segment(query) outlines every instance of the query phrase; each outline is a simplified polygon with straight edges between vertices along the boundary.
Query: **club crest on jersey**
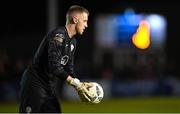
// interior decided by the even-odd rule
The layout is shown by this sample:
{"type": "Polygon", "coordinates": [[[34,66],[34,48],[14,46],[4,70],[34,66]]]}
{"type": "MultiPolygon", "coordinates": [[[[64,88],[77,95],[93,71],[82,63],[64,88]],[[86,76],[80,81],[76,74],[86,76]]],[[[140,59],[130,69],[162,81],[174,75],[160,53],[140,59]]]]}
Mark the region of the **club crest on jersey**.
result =
{"type": "Polygon", "coordinates": [[[64,38],[63,34],[61,34],[57,33],[54,38],[54,40],[55,40],[61,43],[63,42],[64,38]]]}
{"type": "Polygon", "coordinates": [[[69,56],[66,55],[61,58],[61,63],[62,65],[66,65],[69,59],[69,56]]]}
{"type": "Polygon", "coordinates": [[[72,43],[71,45],[71,51],[75,50],[74,49],[74,45],[72,43]]]}

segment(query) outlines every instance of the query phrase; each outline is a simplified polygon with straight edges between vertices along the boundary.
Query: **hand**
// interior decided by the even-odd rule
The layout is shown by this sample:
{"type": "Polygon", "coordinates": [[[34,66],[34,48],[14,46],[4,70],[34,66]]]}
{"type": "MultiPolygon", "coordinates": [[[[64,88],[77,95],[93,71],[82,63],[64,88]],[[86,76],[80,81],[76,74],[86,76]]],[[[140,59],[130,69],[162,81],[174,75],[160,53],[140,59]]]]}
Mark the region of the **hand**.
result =
{"type": "Polygon", "coordinates": [[[86,102],[90,102],[91,100],[89,96],[88,97],[88,92],[87,88],[83,87],[79,87],[81,88],[76,88],[76,90],[81,100],[81,101],[86,102]]]}
{"type": "Polygon", "coordinates": [[[96,99],[96,95],[90,91],[89,92],[89,88],[93,86],[93,84],[89,82],[81,82],[81,86],[77,87],[76,89],[82,101],[88,102],[93,101],[96,99]]]}
{"type": "MultiPolygon", "coordinates": [[[[80,82],[80,84],[75,88],[78,90],[80,90],[87,89],[88,92],[89,88],[93,86],[93,84],[89,82],[80,82]]],[[[85,91],[86,91],[87,90],[85,90],[85,91]]]]}
{"type": "Polygon", "coordinates": [[[80,98],[83,102],[87,102],[91,101],[92,96],[88,90],[88,88],[92,86],[92,84],[90,83],[84,82],[80,82],[80,80],[76,78],[72,78],[71,76],[68,76],[67,80],[66,80],[68,84],[72,85],[73,86],[74,86],[77,91],[80,98]]]}

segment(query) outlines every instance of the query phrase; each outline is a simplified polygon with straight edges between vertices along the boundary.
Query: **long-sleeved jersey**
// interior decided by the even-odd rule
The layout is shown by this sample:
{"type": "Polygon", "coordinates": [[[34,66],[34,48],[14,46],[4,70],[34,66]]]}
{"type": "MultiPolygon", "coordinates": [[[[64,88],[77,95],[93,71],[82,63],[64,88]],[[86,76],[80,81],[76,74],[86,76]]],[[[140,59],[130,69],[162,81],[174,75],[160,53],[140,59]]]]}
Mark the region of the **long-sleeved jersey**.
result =
{"type": "Polygon", "coordinates": [[[53,77],[57,77],[63,80],[67,80],[65,79],[69,76],[68,75],[74,76],[75,74],[73,69],[74,59],[74,55],[76,47],[76,39],[74,38],[69,38],[69,36],[65,27],[60,27],[50,32],[45,36],[37,50],[33,59],[32,64],[29,68],[28,68],[41,83],[42,84],[46,86],[50,84],[50,82],[55,78],[53,77]]]}

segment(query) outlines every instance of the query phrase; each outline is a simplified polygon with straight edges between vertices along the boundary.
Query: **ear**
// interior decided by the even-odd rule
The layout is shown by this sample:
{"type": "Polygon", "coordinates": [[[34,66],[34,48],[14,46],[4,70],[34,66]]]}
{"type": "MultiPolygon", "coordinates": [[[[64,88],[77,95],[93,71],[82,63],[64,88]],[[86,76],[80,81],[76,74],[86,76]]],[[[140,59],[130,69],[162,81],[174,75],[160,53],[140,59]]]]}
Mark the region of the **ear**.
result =
{"type": "Polygon", "coordinates": [[[76,23],[74,24],[78,23],[78,17],[77,16],[73,16],[73,23],[76,23]]]}

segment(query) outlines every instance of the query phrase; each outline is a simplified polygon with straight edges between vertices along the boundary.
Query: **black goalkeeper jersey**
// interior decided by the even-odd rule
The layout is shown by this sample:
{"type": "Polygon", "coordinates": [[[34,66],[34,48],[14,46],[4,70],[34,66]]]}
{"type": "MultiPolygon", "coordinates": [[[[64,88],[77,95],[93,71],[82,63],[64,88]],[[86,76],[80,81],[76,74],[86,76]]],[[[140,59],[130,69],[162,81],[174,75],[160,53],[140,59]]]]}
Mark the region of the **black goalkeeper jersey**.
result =
{"type": "Polygon", "coordinates": [[[32,66],[31,64],[28,69],[33,75],[37,81],[36,85],[37,84],[40,86],[46,87],[53,82],[54,78],[57,77],[61,79],[62,80],[66,80],[69,74],[70,75],[74,77],[75,75],[73,68],[74,60],[74,54],[76,47],[76,39],[74,38],[69,38],[69,36],[65,27],[59,27],[61,28],[56,28],[56,29],[50,32],[45,36],[36,52],[32,62],[32,66]]]}

